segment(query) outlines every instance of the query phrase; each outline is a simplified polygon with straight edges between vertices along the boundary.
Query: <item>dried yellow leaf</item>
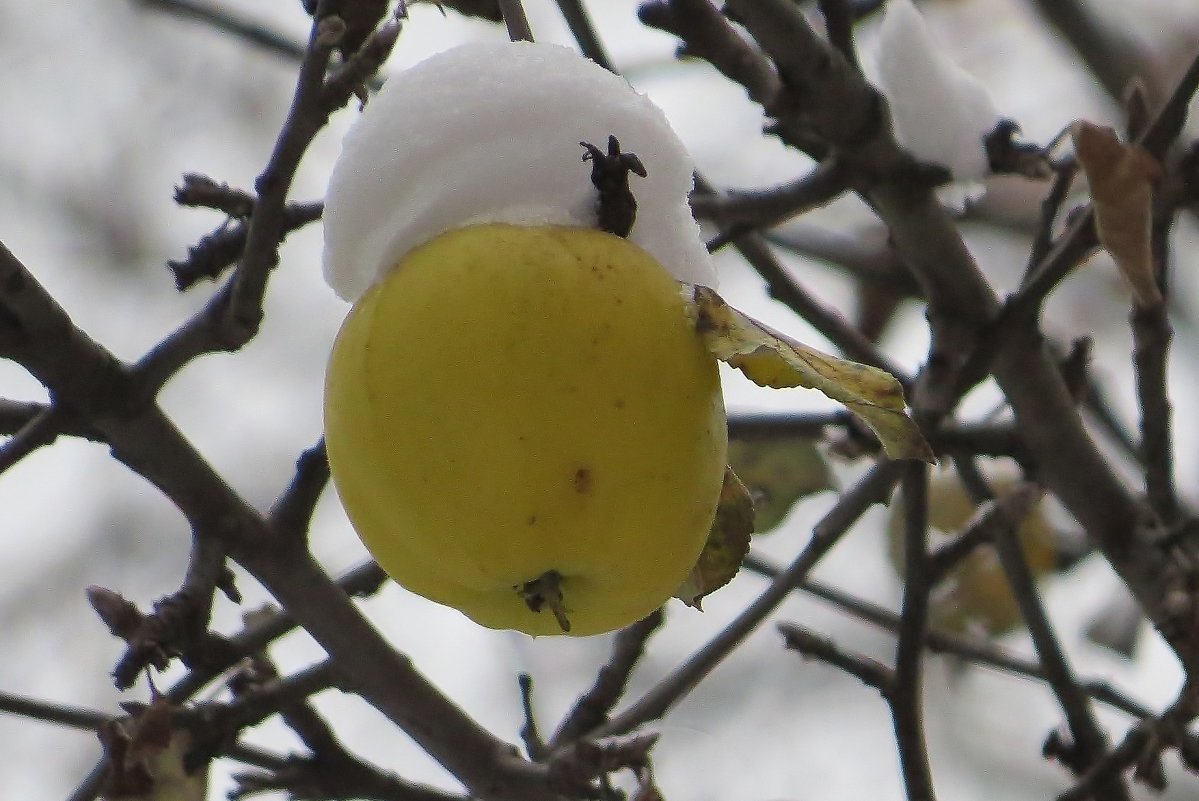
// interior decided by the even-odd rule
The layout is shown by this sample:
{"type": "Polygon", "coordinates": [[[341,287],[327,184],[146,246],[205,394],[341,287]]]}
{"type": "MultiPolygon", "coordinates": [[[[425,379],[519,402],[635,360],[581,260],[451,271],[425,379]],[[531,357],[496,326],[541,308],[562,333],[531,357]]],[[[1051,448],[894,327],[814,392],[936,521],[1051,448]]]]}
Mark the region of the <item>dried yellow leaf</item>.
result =
{"type": "Polygon", "coordinates": [[[711,289],[703,286],[690,286],[686,289],[697,329],[713,356],[738,369],[757,384],[775,388],[805,387],[815,389],[844,405],[866,423],[879,439],[887,456],[893,459],[919,459],[933,464],[935,457],[914,421],[907,416],[902,386],[894,376],[881,369],[837,358],[804,346],[733,308],[711,289]]]}

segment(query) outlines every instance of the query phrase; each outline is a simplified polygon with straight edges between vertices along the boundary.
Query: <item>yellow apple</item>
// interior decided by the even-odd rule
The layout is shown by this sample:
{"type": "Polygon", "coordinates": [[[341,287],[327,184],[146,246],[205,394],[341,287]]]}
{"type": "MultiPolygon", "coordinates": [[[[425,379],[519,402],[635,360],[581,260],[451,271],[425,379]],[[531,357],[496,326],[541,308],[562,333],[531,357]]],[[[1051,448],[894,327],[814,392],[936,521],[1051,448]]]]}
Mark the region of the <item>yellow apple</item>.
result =
{"type": "Polygon", "coordinates": [[[648,614],[672,596],[695,565],[712,522],[726,462],[726,425],[716,362],[696,333],[677,283],[653,257],[625,239],[584,227],[481,224],[445,232],[409,253],[356,302],[339,333],[328,368],[326,391],[326,441],[334,482],[356,532],[389,575],[414,593],[460,610],[483,626],[540,634],[588,635],[620,628],[648,614]]]}

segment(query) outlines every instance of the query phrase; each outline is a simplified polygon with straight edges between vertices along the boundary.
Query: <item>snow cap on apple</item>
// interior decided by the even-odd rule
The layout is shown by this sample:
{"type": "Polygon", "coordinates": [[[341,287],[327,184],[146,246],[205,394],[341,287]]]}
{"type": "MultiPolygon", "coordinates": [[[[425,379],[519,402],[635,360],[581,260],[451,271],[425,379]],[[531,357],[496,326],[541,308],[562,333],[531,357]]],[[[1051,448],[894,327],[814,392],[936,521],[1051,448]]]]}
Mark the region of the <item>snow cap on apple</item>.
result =
{"type": "Polygon", "coordinates": [[[498,42],[461,45],[432,57],[390,78],[346,137],[329,185],[326,205],[324,268],[326,280],[341,298],[353,302],[408,252],[445,231],[475,223],[500,222],[523,225],[553,224],[596,227],[595,194],[581,141],[606,149],[608,136],[616,136],[623,151],[636,154],[649,174],[631,179],[638,206],[636,220],[628,239],[655,257],[677,280],[714,287],[715,273],[686,201],[693,184],[693,162],[661,110],[622,79],[566,47],[548,44],[498,42]]]}

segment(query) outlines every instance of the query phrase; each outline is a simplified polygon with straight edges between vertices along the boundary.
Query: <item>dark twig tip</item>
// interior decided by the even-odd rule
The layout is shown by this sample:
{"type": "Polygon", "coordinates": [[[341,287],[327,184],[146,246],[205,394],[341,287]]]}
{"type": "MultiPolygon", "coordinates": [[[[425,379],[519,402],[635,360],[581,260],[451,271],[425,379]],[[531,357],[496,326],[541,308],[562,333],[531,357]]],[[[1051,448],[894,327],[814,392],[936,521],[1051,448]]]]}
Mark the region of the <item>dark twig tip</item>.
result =
{"type": "Polygon", "coordinates": [[[114,636],[127,640],[132,637],[143,620],[143,616],[134,604],[118,593],[103,587],[92,585],[85,590],[89,603],[114,636]]]}

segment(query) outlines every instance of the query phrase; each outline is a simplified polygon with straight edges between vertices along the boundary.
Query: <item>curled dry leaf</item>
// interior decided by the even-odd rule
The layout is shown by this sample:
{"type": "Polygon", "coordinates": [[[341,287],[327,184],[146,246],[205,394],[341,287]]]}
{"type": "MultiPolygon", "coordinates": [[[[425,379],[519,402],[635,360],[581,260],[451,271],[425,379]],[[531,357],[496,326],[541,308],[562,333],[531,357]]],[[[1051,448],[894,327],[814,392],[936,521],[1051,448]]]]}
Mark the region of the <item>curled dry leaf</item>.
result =
{"type": "Polygon", "coordinates": [[[750,538],[754,530],[754,505],[748,490],[730,467],[726,467],[718,504],[708,539],[693,570],[674,595],[690,607],[702,610],[701,599],[728,583],[737,573],[749,549],[750,538]]]}
{"type": "Polygon", "coordinates": [[[188,771],[186,757],[192,745],[192,734],[174,720],[174,710],[166,700],[159,698],[130,717],[111,721],[100,729],[99,735],[104,748],[107,767],[102,796],[110,801],[205,801],[208,787],[208,762],[188,771]]]}
{"type": "Polygon", "coordinates": [[[1163,301],[1157,282],[1157,273],[1152,251],[1151,238],[1153,186],[1160,178],[1161,168],[1157,161],[1139,145],[1122,143],[1113,128],[1078,120],[1070,127],[1077,157],[1089,181],[1098,238],[1130,285],[1137,305],[1150,309],[1163,301]]]}
{"type": "Polygon", "coordinates": [[[757,384],[774,388],[805,387],[814,389],[843,404],[865,422],[878,437],[887,456],[893,459],[918,459],[934,464],[935,456],[914,422],[908,417],[902,387],[894,376],[877,368],[833,357],[802,345],[731,307],[709,287],[687,286],[686,291],[697,328],[711,353],[717,358],[740,370],[757,384]]]}

